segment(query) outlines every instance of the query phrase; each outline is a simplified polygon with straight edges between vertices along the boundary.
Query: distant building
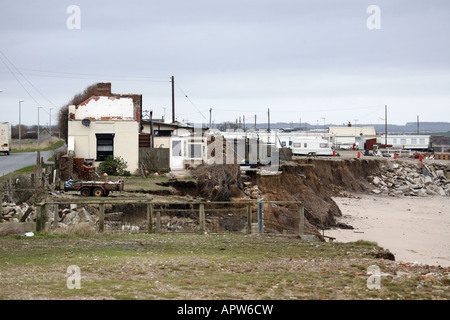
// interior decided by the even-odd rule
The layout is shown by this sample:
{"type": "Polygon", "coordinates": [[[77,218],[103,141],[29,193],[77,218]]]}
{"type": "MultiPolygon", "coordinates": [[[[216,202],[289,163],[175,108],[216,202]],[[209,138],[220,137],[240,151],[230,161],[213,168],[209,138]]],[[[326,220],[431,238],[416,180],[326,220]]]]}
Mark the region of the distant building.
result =
{"type": "Polygon", "coordinates": [[[348,126],[346,127],[329,127],[329,133],[331,137],[331,142],[334,147],[338,149],[346,149],[351,148],[354,144],[358,146],[359,149],[363,149],[365,141],[370,139],[377,138],[378,136],[374,127],[370,126],[348,126]]]}
{"type": "MultiPolygon", "coordinates": [[[[392,146],[392,148],[404,149],[413,150],[428,150],[430,147],[430,135],[405,135],[387,134],[387,145],[392,146]]],[[[381,135],[383,136],[379,137],[377,142],[381,144],[386,144],[386,135],[381,135]]]]}
{"type": "Polygon", "coordinates": [[[436,153],[450,153],[450,137],[442,136],[431,136],[430,141],[431,149],[436,153]]]}

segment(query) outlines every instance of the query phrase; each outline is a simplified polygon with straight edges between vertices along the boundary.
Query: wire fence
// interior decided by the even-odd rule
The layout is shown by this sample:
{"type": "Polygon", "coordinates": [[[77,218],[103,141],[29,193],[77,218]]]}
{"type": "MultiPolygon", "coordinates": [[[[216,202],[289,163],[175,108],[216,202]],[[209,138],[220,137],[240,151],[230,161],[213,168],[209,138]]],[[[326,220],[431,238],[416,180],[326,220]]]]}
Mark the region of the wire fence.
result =
{"type": "Polygon", "coordinates": [[[92,222],[100,233],[125,231],[132,232],[163,233],[175,232],[190,233],[266,233],[270,232],[303,234],[304,224],[304,203],[292,201],[256,201],[234,202],[180,202],[172,203],[154,202],[150,200],[125,200],[119,201],[109,200],[91,201],[45,201],[36,205],[36,231],[46,231],[68,222],[77,223],[92,222]],[[267,217],[264,212],[271,212],[267,217]]]}

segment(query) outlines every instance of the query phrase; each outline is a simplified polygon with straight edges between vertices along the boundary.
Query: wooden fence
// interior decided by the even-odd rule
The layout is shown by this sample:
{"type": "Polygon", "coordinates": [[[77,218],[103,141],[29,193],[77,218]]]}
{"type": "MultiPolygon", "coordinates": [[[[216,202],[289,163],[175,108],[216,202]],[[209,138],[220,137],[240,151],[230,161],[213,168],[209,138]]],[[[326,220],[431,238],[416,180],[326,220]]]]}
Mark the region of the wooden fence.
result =
{"type": "Polygon", "coordinates": [[[252,233],[253,216],[252,207],[256,204],[257,206],[256,217],[258,229],[257,233],[261,234],[265,232],[264,228],[265,222],[270,225],[276,225],[276,227],[292,231],[300,235],[304,235],[304,206],[302,202],[290,201],[256,201],[234,202],[217,201],[213,202],[187,202],[167,203],[155,202],[147,200],[128,200],[116,201],[112,200],[88,201],[54,201],[42,202],[36,206],[36,231],[40,232],[45,230],[45,222],[47,218],[48,211],[53,210],[54,217],[57,219],[59,205],[81,204],[98,206],[98,232],[103,233],[105,229],[105,205],[110,204],[140,204],[146,206],[147,233],[157,233],[161,232],[161,214],[173,211],[181,212],[184,211],[196,212],[198,225],[197,231],[201,233],[205,232],[209,232],[206,225],[206,217],[205,212],[230,212],[237,209],[233,209],[230,207],[241,207],[240,211],[246,211],[246,221],[245,232],[249,234],[252,233]],[[293,226],[284,226],[272,221],[267,221],[264,217],[264,204],[281,205],[297,205],[298,221],[298,225],[295,229],[293,226]],[[195,206],[195,209],[187,209],[179,208],[175,209],[167,208],[168,205],[185,205],[191,207],[195,206]],[[219,206],[229,206],[229,208],[213,208],[219,206]]]}
{"type": "Polygon", "coordinates": [[[170,148],[139,148],[139,163],[147,170],[158,171],[156,170],[169,171],[170,169],[170,148]]]}

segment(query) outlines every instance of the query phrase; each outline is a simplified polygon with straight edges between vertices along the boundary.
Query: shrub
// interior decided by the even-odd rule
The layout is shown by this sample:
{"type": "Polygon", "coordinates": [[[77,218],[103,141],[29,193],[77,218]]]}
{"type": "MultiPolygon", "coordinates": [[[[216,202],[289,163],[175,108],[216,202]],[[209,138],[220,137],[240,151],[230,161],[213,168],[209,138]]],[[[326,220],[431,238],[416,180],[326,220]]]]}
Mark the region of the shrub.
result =
{"type": "Polygon", "coordinates": [[[127,166],[127,162],[122,159],[124,158],[118,157],[114,157],[111,155],[105,158],[105,159],[99,166],[100,171],[109,175],[118,175],[129,176],[130,172],[126,170],[127,166]]]}

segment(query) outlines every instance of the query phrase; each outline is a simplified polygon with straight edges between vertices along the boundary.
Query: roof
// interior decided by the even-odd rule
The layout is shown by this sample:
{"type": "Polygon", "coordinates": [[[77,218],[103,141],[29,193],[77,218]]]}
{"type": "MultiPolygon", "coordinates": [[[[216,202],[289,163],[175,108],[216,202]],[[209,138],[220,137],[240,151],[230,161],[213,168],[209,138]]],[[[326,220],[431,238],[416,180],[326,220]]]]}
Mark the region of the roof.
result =
{"type": "Polygon", "coordinates": [[[366,127],[358,126],[352,126],[350,127],[329,127],[329,133],[336,135],[347,135],[351,136],[370,135],[376,135],[376,131],[374,127],[370,126],[366,127]]]}

